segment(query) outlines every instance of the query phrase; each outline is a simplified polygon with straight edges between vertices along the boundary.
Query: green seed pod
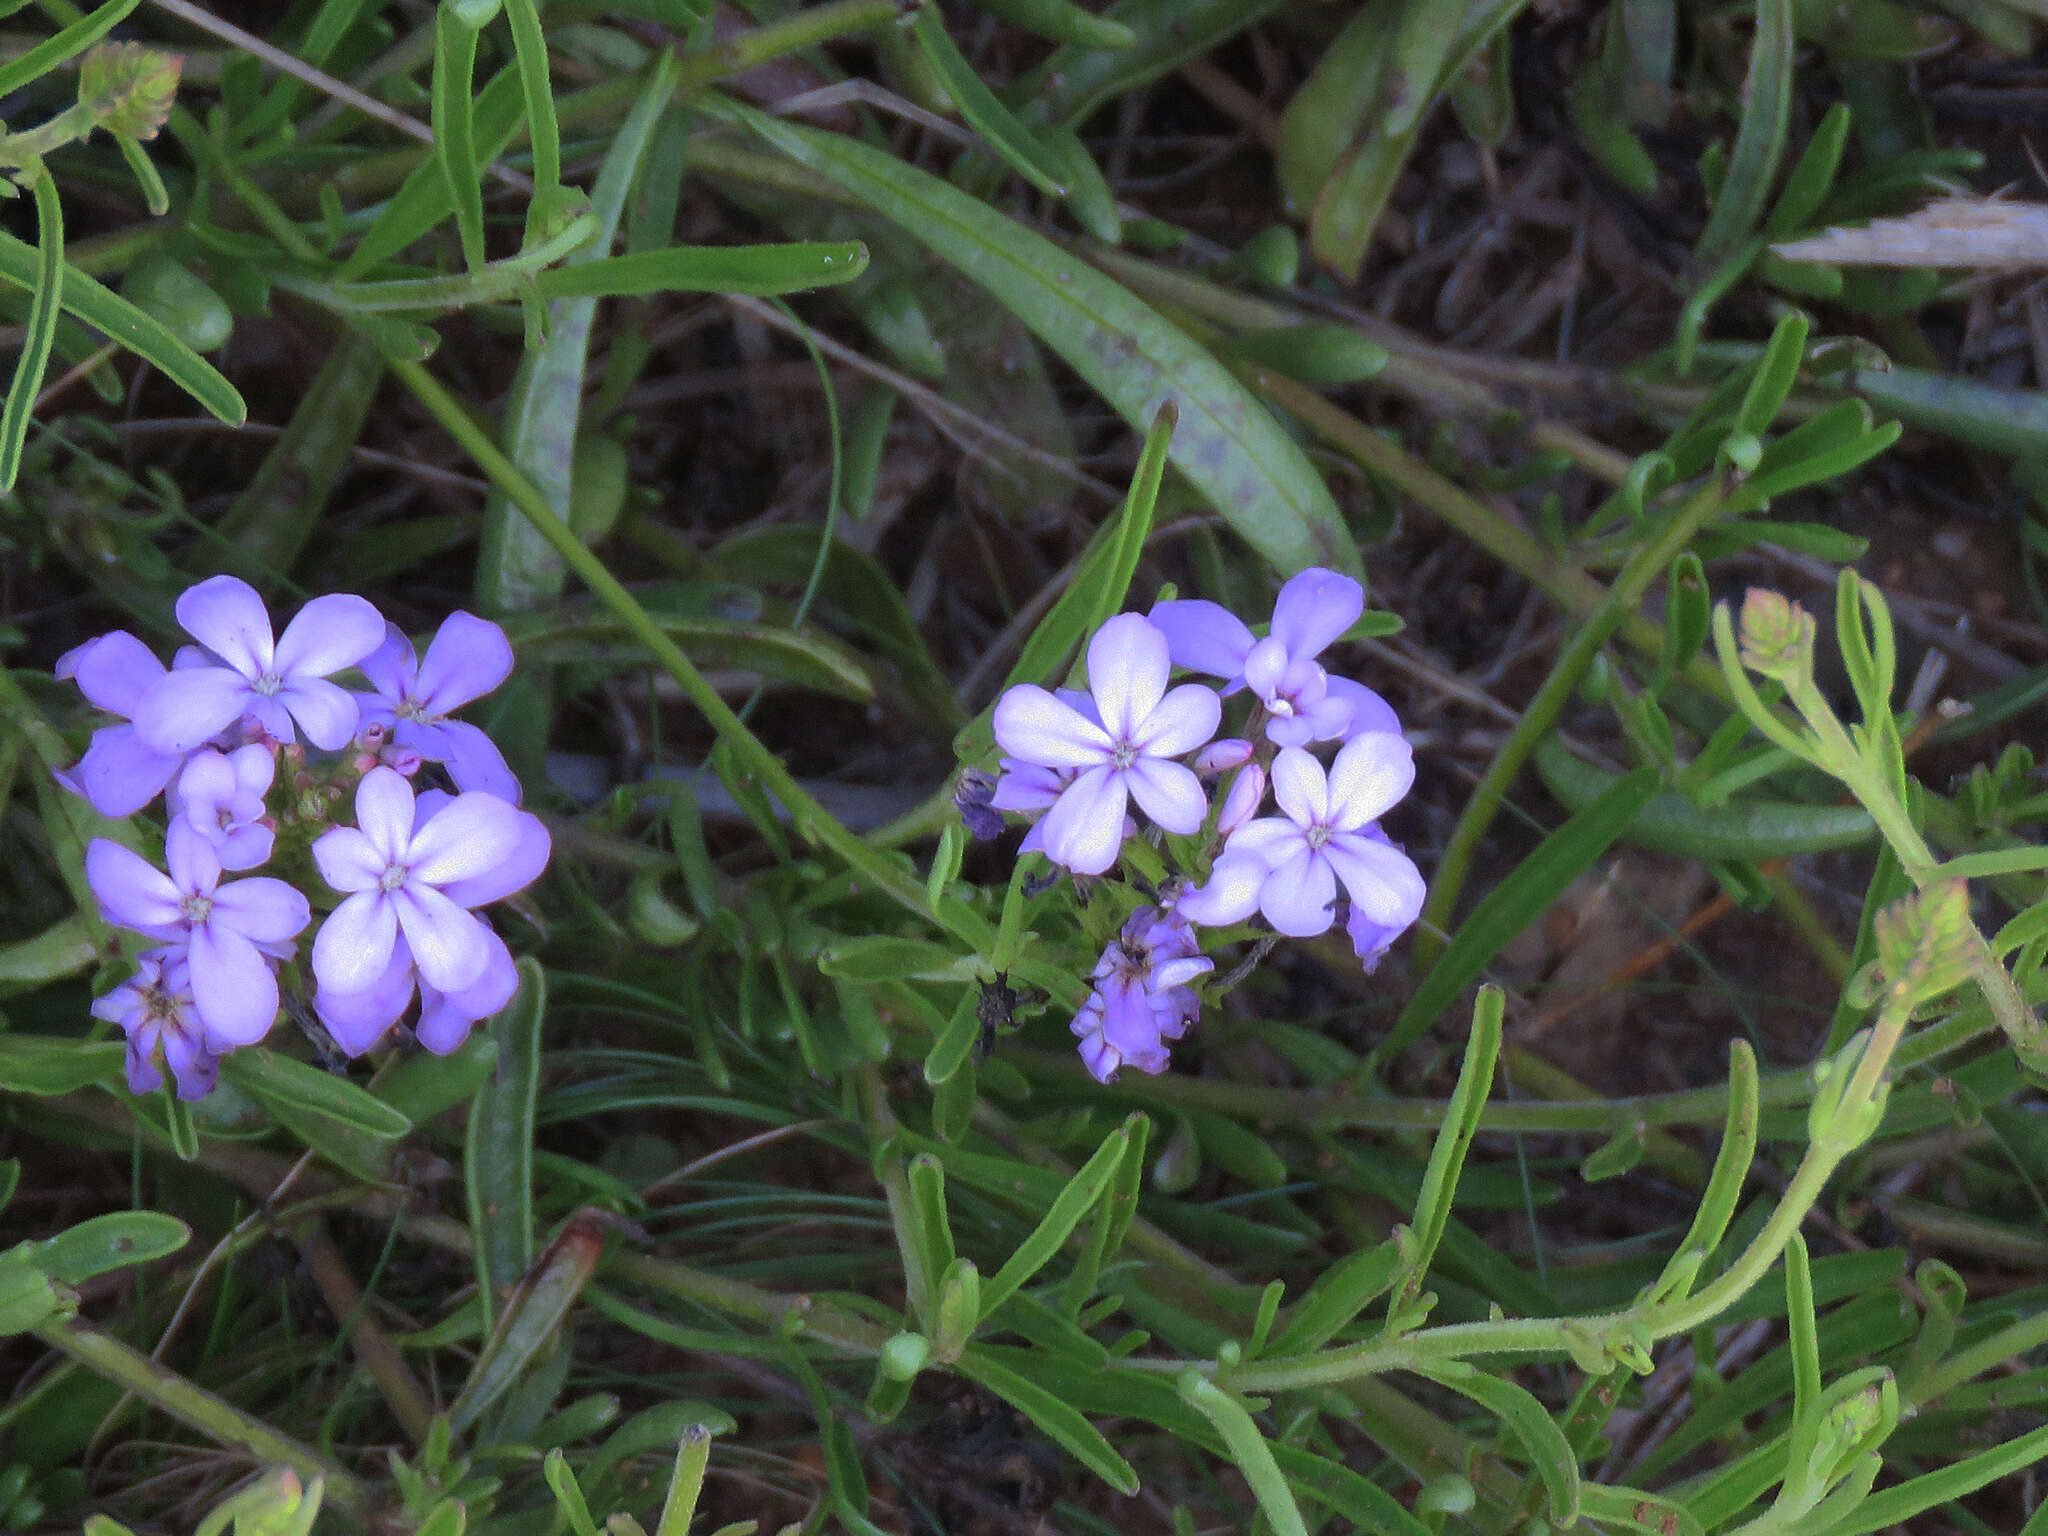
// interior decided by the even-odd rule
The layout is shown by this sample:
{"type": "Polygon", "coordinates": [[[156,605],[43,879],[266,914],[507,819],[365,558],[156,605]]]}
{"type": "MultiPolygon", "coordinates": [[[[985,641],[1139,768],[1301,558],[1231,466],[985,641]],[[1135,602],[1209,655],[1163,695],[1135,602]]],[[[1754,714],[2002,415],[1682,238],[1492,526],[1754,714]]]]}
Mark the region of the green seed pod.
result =
{"type": "Polygon", "coordinates": [[[931,1357],[941,1364],[949,1364],[958,1359],[971,1339],[980,1315],[980,1280],[978,1268],[970,1259],[957,1258],[949,1265],[941,1283],[931,1357]]]}
{"type": "Polygon", "coordinates": [[[903,1332],[895,1335],[884,1344],[877,1366],[882,1375],[893,1381],[910,1382],[924,1369],[931,1356],[931,1342],[924,1335],[913,1332],[903,1332]]]}
{"type": "Polygon", "coordinates": [[[630,882],[625,917],[626,927],[640,941],[656,948],[676,949],[694,939],[702,926],[667,898],[661,888],[661,872],[656,869],[639,872],[630,882]]]}

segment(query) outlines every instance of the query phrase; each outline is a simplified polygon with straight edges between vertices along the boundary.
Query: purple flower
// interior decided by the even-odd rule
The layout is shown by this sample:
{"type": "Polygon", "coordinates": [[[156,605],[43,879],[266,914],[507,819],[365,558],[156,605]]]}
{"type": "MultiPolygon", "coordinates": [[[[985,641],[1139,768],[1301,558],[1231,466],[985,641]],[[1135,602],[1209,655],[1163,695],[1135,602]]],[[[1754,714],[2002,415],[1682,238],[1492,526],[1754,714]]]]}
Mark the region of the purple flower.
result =
{"type": "MultiPolygon", "coordinates": [[[[132,724],[124,723],[95,730],[85,757],[71,769],[55,775],[63,786],[88,800],[102,815],[116,819],[132,815],[152,802],[177,771],[183,754],[160,752],[141,740],[132,724]]],[[[59,658],[54,669],[57,678],[74,680],[90,703],[126,721],[132,718],[147,690],[167,674],[162,664],[147,646],[127,631],[115,631],[78,646],[59,658]]]]}
{"type": "Polygon", "coordinates": [[[472,790],[454,797],[432,817],[419,820],[413,789],[396,770],[379,766],[366,773],[356,795],[357,828],[335,827],[316,840],[311,851],[322,876],[334,890],[350,893],[318,931],[311,959],[320,984],[333,994],[372,990],[387,973],[401,931],[421,979],[442,993],[459,993],[476,982],[491,959],[489,931],[467,908],[496,897],[476,895],[519,850],[528,833],[520,812],[500,797],[472,790]]]}
{"type": "Polygon", "coordinates": [[[1267,773],[1258,763],[1247,763],[1234,777],[1219,809],[1216,830],[1219,835],[1229,837],[1251,821],[1263,804],[1267,783],[1267,773]]]}
{"type": "Polygon", "coordinates": [[[278,742],[293,742],[297,726],[315,746],[332,751],[346,743],[357,727],[358,708],[353,697],[326,678],[366,657],[384,638],[384,620],[366,600],[349,594],[329,594],[309,601],[274,642],[265,606],[253,587],[225,574],[199,583],[180,595],[175,612],[183,628],[210,653],[209,664],[176,668],[151,684],[138,701],[133,716],[136,731],[146,745],[164,754],[190,751],[246,715],[278,742]]]}
{"type": "Polygon", "coordinates": [[[1201,827],[1207,803],[1193,771],[1171,759],[1195,750],[1211,739],[1220,718],[1220,703],[1214,691],[1192,683],[1167,690],[1170,663],[1166,638],[1143,616],[1128,613],[1108,620],[1089,642],[1087,666],[1095,718],[1040,687],[1025,684],[1008,690],[994,709],[995,740],[1014,760],[1049,770],[1077,770],[1071,782],[1061,787],[1038,829],[1042,849],[1052,861],[1078,873],[1100,874],[1115,862],[1125,834],[1125,814],[1131,798],[1165,831],[1190,834],[1201,827]]]}
{"type": "Polygon", "coordinates": [[[163,1084],[157,1057],[170,1069],[181,1100],[198,1100],[211,1091],[218,1078],[220,1053],[199,1019],[191,987],[189,964],[183,947],[172,946],[148,950],[137,957],[137,972],[127,981],[91,1005],[90,1012],[99,1019],[121,1025],[127,1036],[126,1074],[131,1091],[139,1095],[156,1091],[163,1084]]]}
{"type": "Polygon", "coordinates": [[[1125,1064],[1152,1075],[1163,1071],[1169,1062],[1166,1041],[1179,1039],[1199,1012],[1199,1002],[1189,982],[1213,969],[1213,962],[1197,953],[1192,927],[1177,913],[1142,907],[1127,921],[1117,938],[1106,947],[1091,975],[1095,985],[1070,1026],[1085,1065],[1098,1081],[1109,1082],[1125,1064]]]}
{"type": "MultiPolygon", "coordinates": [[[[485,921],[472,917],[485,951],[484,964],[473,981],[456,989],[437,986],[420,971],[402,923],[382,969],[366,988],[337,990],[320,971],[320,946],[316,939],[314,962],[319,982],[314,1008],[344,1051],[357,1056],[373,1048],[407,1011],[417,986],[422,1006],[415,1034],[429,1050],[445,1054],[459,1046],[473,1023],[502,1009],[516,990],[517,978],[509,950],[485,921]]],[[[514,835],[495,862],[475,873],[445,882],[441,893],[460,908],[473,908],[507,897],[537,878],[547,863],[551,844],[543,823],[529,813],[512,811],[514,835]]],[[[422,830],[474,797],[474,792],[452,797],[432,789],[419,796],[412,813],[416,841],[422,830]]]]}
{"type": "Polygon", "coordinates": [[[174,812],[212,846],[224,870],[239,871],[260,866],[268,860],[274,843],[274,830],[263,822],[266,808],[264,799],[275,776],[275,755],[268,745],[250,744],[227,754],[204,749],[192,755],[178,775],[173,792],[174,812]]]}
{"type": "Polygon", "coordinates": [[[86,852],[85,871],[104,916],[111,921],[186,948],[191,994],[199,1019],[211,1037],[225,1046],[250,1044],[264,1036],[278,1012],[278,989],[263,948],[286,944],[305,927],[311,913],[305,897],[282,881],[261,876],[223,884],[221,863],[207,840],[182,818],[172,821],[165,840],[169,877],[132,851],[108,839],[93,839],[86,852]]]}
{"type": "Polygon", "coordinates": [[[359,663],[376,692],[356,695],[363,725],[389,728],[398,749],[444,764],[458,789],[488,792],[517,805],[521,788],[495,744],[477,726],[447,718],[453,711],[496,689],[511,672],[514,653],[503,631],[496,623],[456,610],[443,623],[420,660],[411,643],[395,626],[387,626],[384,641],[359,663]]]}
{"type": "Polygon", "coordinates": [[[1278,746],[1298,746],[1372,731],[1399,732],[1394,711],[1377,694],[1349,680],[1329,676],[1315,658],[1356,622],[1363,610],[1364,590],[1354,579],[1326,569],[1310,567],[1289,580],[1278,595],[1268,637],[1257,639],[1243,622],[1216,603],[1203,600],[1175,600],[1156,603],[1149,616],[1167,637],[1175,665],[1227,679],[1224,697],[1248,687],[1268,715],[1264,734],[1278,746]]]}
{"type": "Polygon", "coordinates": [[[1419,915],[1427,888],[1411,860],[1378,835],[1372,823],[1406,794],[1415,776],[1410,747],[1400,736],[1377,732],[1353,738],[1340,750],[1328,772],[1303,748],[1283,748],[1272,766],[1272,788],[1284,816],[1252,821],[1233,833],[1205,885],[1181,898],[1180,911],[1194,922],[1215,926],[1240,921],[1257,908],[1283,934],[1304,938],[1326,932],[1333,920],[1332,906],[1340,881],[1363,922],[1403,929],[1419,915]]]}

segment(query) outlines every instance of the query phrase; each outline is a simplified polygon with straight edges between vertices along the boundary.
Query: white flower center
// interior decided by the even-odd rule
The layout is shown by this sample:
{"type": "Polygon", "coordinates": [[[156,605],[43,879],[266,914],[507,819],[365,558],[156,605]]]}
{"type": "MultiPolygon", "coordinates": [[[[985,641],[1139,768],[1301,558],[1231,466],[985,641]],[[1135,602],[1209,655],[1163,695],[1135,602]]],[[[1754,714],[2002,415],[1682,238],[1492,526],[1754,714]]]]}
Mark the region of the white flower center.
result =
{"type": "Polygon", "coordinates": [[[1332,827],[1318,822],[1310,825],[1305,831],[1305,840],[1311,851],[1319,851],[1326,845],[1333,835],[1334,831],[1332,827]]]}
{"type": "Polygon", "coordinates": [[[1266,708],[1273,717],[1283,719],[1291,717],[1297,712],[1293,703],[1286,695],[1277,694],[1266,702],[1266,708]]]}
{"type": "Polygon", "coordinates": [[[392,865],[387,867],[379,878],[378,885],[379,890],[385,893],[394,892],[405,886],[410,870],[405,866],[392,865]]]}
{"type": "Polygon", "coordinates": [[[421,723],[431,723],[435,717],[431,714],[425,704],[408,694],[402,698],[394,708],[395,718],[421,723]]]}
{"type": "Polygon", "coordinates": [[[195,893],[185,897],[179,907],[180,914],[195,925],[202,924],[208,921],[213,903],[212,898],[207,895],[195,893]]]}
{"type": "Polygon", "coordinates": [[[283,679],[275,673],[266,672],[258,677],[251,685],[252,691],[261,696],[274,697],[282,687],[283,679]]]}
{"type": "Polygon", "coordinates": [[[1123,770],[1130,768],[1141,754],[1137,744],[1127,739],[1119,738],[1113,747],[1109,763],[1114,769],[1123,770]]]}

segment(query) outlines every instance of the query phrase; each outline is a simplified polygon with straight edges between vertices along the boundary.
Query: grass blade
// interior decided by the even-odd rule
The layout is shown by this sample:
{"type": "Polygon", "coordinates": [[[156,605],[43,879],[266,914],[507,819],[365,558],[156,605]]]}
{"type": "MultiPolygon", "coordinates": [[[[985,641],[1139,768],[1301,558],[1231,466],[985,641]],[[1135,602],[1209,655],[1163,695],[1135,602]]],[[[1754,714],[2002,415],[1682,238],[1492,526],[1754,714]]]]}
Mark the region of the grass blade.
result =
{"type": "Polygon", "coordinates": [[[22,454],[34,404],[41,388],[54,340],[61,305],[64,277],[62,207],[53,179],[47,171],[36,178],[33,188],[38,227],[38,280],[34,289],[26,332],[4,405],[0,410],[0,494],[12,492],[21,466],[22,454]]]}

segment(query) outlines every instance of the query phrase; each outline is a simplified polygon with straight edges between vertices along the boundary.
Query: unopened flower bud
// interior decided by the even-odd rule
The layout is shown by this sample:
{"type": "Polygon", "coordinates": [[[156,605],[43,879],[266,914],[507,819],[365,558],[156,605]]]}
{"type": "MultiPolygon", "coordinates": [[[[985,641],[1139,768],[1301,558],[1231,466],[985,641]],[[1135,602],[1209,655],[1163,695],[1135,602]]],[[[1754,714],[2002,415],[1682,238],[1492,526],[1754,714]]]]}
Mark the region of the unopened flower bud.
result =
{"type": "Polygon", "coordinates": [[[166,120],[174,102],[182,68],[183,57],[154,50],[130,41],[98,45],[87,52],[81,62],[78,102],[98,124],[121,137],[143,140],[153,139],[166,120]]]}
{"type": "Polygon", "coordinates": [[[1790,686],[1803,677],[1810,676],[1816,628],[1812,616],[1777,592],[1755,587],[1746,592],[1740,618],[1740,638],[1742,662],[1752,670],[1790,686]]]}
{"type": "Polygon", "coordinates": [[[1197,753],[1192,761],[1195,770],[1199,775],[1208,776],[1218,775],[1249,762],[1255,750],[1254,742],[1239,738],[1225,738],[1217,740],[1197,753]]]}
{"type": "Polygon", "coordinates": [[[1217,833],[1227,837],[1249,822],[1261,807],[1265,796],[1267,780],[1265,770],[1255,763],[1248,763],[1237,774],[1223,800],[1217,823],[1217,833]]]}

